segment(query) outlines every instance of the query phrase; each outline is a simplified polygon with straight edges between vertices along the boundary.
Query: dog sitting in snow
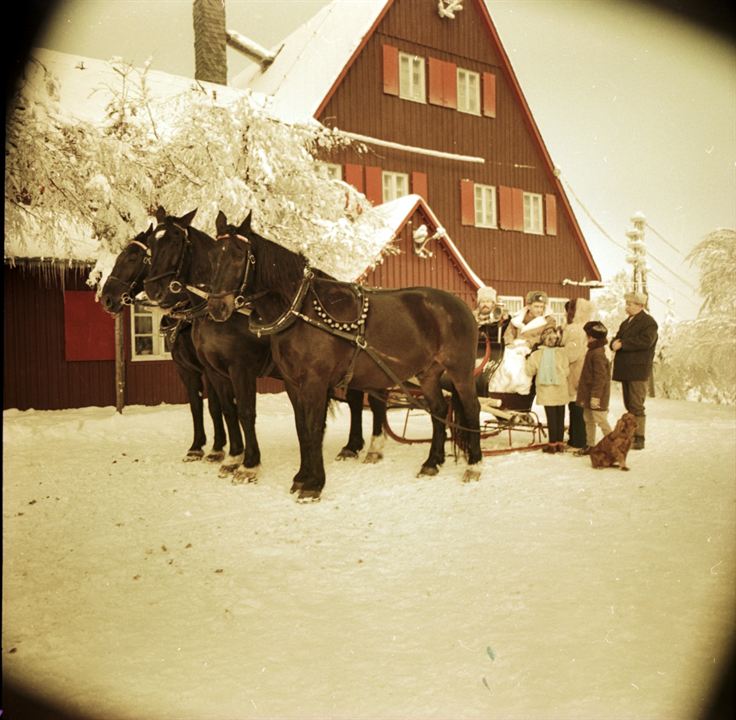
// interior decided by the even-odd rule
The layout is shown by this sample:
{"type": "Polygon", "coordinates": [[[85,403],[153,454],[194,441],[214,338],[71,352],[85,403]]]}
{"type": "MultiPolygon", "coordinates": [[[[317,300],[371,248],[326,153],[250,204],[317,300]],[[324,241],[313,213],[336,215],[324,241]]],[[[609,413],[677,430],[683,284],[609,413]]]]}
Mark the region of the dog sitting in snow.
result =
{"type": "Polygon", "coordinates": [[[629,469],[626,465],[626,458],[631,446],[637,426],[636,416],[627,412],[619,419],[613,431],[608,434],[596,445],[590,451],[591,464],[595,468],[599,468],[619,466],[621,470],[628,471],[629,469]]]}

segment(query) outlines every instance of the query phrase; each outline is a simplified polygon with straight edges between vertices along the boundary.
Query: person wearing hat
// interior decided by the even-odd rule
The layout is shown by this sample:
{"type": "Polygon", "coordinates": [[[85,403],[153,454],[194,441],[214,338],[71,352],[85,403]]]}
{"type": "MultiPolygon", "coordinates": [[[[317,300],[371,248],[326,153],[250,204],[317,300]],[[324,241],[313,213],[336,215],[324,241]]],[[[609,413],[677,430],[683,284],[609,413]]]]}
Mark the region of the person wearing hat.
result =
{"type": "Polygon", "coordinates": [[[489,392],[505,392],[526,395],[531,392],[533,378],[525,370],[525,359],[539,343],[543,330],[556,327],[556,320],[548,309],[548,295],[542,291],[533,291],[527,294],[525,307],[510,319],[503,334],[504,352],[500,365],[490,378],[489,392]]]}
{"type": "Polygon", "coordinates": [[[539,343],[542,332],[548,327],[556,328],[556,321],[548,307],[548,295],[542,291],[532,291],[527,294],[525,307],[515,315],[511,319],[503,338],[506,345],[511,345],[517,340],[524,340],[531,350],[539,343]]]}
{"type": "MultiPolygon", "coordinates": [[[[497,363],[497,358],[493,355],[498,355],[503,331],[510,317],[498,300],[496,290],[490,286],[484,286],[477,289],[476,308],[472,311],[479,327],[478,358],[484,358],[487,350],[486,337],[491,343],[491,355],[482,370],[476,370],[476,386],[479,397],[485,397],[488,393],[488,386],[491,374],[497,363]],[[496,351],[494,354],[494,342],[496,351]]],[[[476,367],[483,363],[476,361],[476,367]]]]}
{"type": "Polygon", "coordinates": [[[625,409],[637,417],[637,429],[631,449],[643,449],[645,445],[645,428],[646,424],[645,407],[649,379],[651,374],[655,349],[658,338],[658,325],[645,309],[647,297],[643,292],[628,292],[624,297],[626,303],[625,309],[628,316],[621,324],[610,345],[615,354],[613,364],[613,380],[621,382],[625,409]]]}
{"type": "Polygon", "coordinates": [[[608,331],[606,327],[598,321],[588,321],[583,327],[587,340],[587,349],[577,388],[576,403],[583,408],[586,441],[584,447],[577,451],[575,455],[590,455],[590,449],[596,444],[596,428],[600,427],[604,437],[612,431],[608,419],[608,408],[610,396],[611,368],[605,349],[608,331]]]}

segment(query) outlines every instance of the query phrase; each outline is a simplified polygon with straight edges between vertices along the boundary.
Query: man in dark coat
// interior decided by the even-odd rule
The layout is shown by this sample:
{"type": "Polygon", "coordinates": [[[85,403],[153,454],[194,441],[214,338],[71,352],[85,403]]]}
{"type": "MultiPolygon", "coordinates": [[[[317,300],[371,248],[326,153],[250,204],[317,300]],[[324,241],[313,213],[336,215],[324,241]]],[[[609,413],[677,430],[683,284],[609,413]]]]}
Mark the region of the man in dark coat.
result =
{"type": "Polygon", "coordinates": [[[623,399],[626,410],[637,417],[637,429],[631,449],[643,449],[645,442],[645,404],[656,344],[658,337],[658,324],[644,309],[647,302],[647,296],[639,291],[625,294],[627,319],[622,322],[610,346],[615,353],[613,367],[613,380],[622,382],[623,399]]]}

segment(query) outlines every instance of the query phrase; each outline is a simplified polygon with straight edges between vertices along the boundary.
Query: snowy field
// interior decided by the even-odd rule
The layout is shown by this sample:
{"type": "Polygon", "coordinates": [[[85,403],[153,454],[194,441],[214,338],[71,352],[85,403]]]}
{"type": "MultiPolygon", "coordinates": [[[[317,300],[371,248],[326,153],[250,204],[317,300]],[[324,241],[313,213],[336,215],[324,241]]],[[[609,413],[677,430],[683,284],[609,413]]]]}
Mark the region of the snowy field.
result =
{"type": "MultiPolygon", "coordinates": [[[[415,478],[428,446],[386,443],[386,458],[379,466],[332,460],[347,438],[347,409],[342,405],[328,423],[325,446],[327,484],[320,504],[298,505],[288,491],[299,457],[290,404],[283,395],[258,397],[258,429],[264,461],[259,484],[234,486],[210,464],[180,462],[192,435],[186,406],[129,407],[121,417],[112,408],[4,413],[4,471],[3,662],[6,675],[95,718],[164,720],[329,719],[679,720],[697,717],[733,629],[736,576],[736,417],[733,408],[650,398],[647,450],[629,454],[631,472],[592,469],[587,458],[529,452],[486,458],[481,482],[462,485],[463,464],[448,460],[437,478],[415,478]]],[[[620,398],[613,398],[612,420],[622,413],[620,398]]]]}

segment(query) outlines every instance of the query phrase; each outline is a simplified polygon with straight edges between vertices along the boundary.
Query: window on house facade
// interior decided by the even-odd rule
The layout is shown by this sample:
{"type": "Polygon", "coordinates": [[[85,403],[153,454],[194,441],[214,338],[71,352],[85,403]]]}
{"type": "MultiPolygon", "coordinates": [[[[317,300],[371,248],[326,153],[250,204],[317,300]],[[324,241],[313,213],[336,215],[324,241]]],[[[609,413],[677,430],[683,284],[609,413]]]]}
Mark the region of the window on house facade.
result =
{"type": "Polygon", "coordinates": [[[387,202],[409,194],[409,177],[407,174],[383,171],[382,174],[382,201],[387,202]]]}
{"type": "Polygon", "coordinates": [[[136,304],[132,307],[131,318],[131,338],[132,360],[166,360],[171,359],[170,349],[168,341],[160,332],[161,319],[164,315],[159,308],[151,308],[136,304]]]}
{"type": "Polygon", "coordinates": [[[543,199],[541,194],[529,193],[524,192],[523,195],[523,228],[524,232],[535,234],[543,234],[544,230],[543,209],[543,199]]]}
{"type": "Polygon", "coordinates": [[[424,58],[399,52],[399,96],[404,99],[422,103],[426,102],[425,83],[425,63],[424,58]]]}
{"type": "Polygon", "coordinates": [[[568,300],[564,298],[550,298],[549,302],[553,316],[555,317],[558,326],[562,326],[566,321],[566,317],[565,304],[568,300]]]}
{"type": "Polygon", "coordinates": [[[476,227],[497,228],[496,200],[496,190],[494,186],[474,184],[474,199],[475,223],[476,227]]]}
{"type": "Polygon", "coordinates": [[[513,317],[517,313],[524,307],[524,298],[517,296],[502,296],[498,295],[498,300],[504,307],[506,311],[513,317]]]}
{"type": "Polygon", "coordinates": [[[457,109],[459,111],[476,115],[480,115],[480,77],[479,73],[474,72],[457,67],[457,109]]]}
{"type": "Polygon", "coordinates": [[[340,164],[328,163],[319,163],[319,171],[322,176],[329,179],[342,180],[343,178],[342,166],[340,164]]]}

